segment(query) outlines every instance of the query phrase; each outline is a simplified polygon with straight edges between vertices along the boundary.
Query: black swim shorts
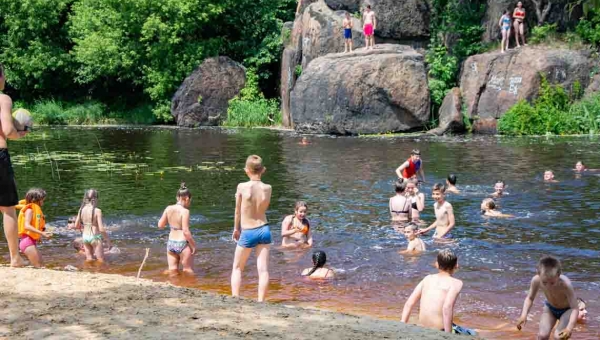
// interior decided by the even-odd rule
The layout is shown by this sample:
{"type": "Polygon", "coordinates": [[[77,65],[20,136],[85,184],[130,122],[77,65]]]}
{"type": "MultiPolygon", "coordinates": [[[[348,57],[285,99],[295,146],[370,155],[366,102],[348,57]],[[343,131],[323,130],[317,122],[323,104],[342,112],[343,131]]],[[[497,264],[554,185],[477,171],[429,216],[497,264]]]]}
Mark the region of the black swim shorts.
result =
{"type": "Polygon", "coordinates": [[[0,148],[0,206],[5,207],[9,207],[17,205],[19,200],[18,197],[16,185],[14,177],[14,173],[8,150],[9,149],[4,148],[0,148]]]}

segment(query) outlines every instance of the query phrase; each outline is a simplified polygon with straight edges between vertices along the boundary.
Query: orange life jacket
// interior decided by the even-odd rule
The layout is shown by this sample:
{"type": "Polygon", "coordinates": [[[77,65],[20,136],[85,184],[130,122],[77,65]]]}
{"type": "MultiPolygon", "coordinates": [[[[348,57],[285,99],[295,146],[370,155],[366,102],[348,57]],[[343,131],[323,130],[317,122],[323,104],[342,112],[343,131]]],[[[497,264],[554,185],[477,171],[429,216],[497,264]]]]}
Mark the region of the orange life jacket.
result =
{"type": "Polygon", "coordinates": [[[26,204],[25,200],[21,200],[16,208],[21,210],[18,217],[18,233],[19,237],[28,236],[35,240],[39,240],[42,236],[40,234],[25,230],[25,212],[30,209],[33,211],[32,219],[30,224],[36,229],[40,231],[45,231],[45,218],[42,211],[40,205],[33,203],[26,204]]]}

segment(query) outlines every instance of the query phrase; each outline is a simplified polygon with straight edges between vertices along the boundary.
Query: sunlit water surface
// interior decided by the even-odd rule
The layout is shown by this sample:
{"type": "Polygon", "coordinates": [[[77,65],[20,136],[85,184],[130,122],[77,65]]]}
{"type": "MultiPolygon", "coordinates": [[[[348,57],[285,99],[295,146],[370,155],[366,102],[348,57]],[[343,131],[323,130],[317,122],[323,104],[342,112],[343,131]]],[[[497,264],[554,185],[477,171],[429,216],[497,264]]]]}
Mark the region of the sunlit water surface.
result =
{"type": "MultiPolygon", "coordinates": [[[[393,193],[394,170],[415,147],[422,151],[428,184],[422,187],[427,199],[423,220],[433,222],[431,184],[443,181],[449,173],[456,173],[461,194],[447,197],[454,207],[457,223],[454,233],[458,243],[450,246],[458,253],[460,269],[455,276],[466,283],[456,308],[458,324],[478,329],[488,339],[535,338],[544,297],[538,296],[532,309],[533,319],[521,333],[513,329],[538,259],[545,253],[561,258],[565,274],[573,280],[577,294],[588,302],[589,322],[576,328],[576,339],[598,339],[600,315],[599,299],[600,279],[599,177],[591,172],[580,176],[571,171],[578,158],[600,168],[599,138],[590,137],[570,138],[507,138],[485,137],[430,138],[346,138],[312,137],[310,146],[298,145],[299,138],[289,133],[260,130],[185,130],[142,128],[44,129],[22,141],[9,143],[21,196],[30,187],[42,187],[49,193],[44,210],[50,225],[56,227],[56,236],[39,247],[47,265],[58,269],[70,265],[91,271],[135,275],[148,247],[151,251],[142,277],[226,294],[230,292],[229,280],[235,244],[231,240],[236,184],[246,179],[242,168],[247,154],[261,154],[267,169],[264,181],[273,185],[273,198],[269,213],[275,245],[280,243],[280,224],[284,216],[292,213],[295,200],[307,200],[316,249],[326,250],[329,264],[336,270],[337,277],[332,283],[309,283],[298,274],[311,265],[310,252],[285,252],[274,247],[271,252],[269,300],[395,320],[399,320],[404,303],[414,287],[426,275],[434,272],[435,253],[441,247],[425,237],[429,251],[417,257],[403,257],[397,252],[406,247],[406,240],[389,226],[388,199],[393,193]],[[164,207],[173,203],[181,180],[193,191],[192,230],[199,247],[195,262],[196,276],[189,278],[170,278],[162,273],[167,268],[165,248],[168,232],[155,227],[164,207]],[[77,212],[85,188],[98,188],[100,201],[112,237],[122,253],[111,256],[104,267],[87,267],[69,245],[75,235],[64,230],[67,218],[77,212]],[[488,219],[481,216],[478,208],[498,178],[507,181],[509,195],[499,200],[501,211],[517,216],[511,219],[488,219]],[[541,181],[544,169],[553,169],[560,183],[546,184],[541,181]]],[[[255,298],[258,281],[253,258],[245,271],[243,297],[255,298]]],[[[3,237],[0,247],[3,262],[8,262],[6,243],[3,237]]]]}

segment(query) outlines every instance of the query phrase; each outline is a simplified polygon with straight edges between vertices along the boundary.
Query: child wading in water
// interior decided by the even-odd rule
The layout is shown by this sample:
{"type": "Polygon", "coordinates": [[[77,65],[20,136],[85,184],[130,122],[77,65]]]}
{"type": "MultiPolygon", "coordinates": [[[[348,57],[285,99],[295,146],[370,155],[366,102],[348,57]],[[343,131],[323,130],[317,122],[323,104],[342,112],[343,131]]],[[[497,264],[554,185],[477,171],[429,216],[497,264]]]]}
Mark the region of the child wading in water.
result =
{"type": "Polygon", "coordinates": [[[312,256],[313,266],[312,268],[307,268],[302,271],[302,276],[306,276],[312,279],[329,279],[334,277],[334,270],[324,267],[326,263],[326,253],[322,251],[315,251],[312,256]]]}
{"type": "Polygon", "coordinates": [[[446,193],[450,193],[459,194],[460,192],[460,190],[456,187],[457,179],[456,175],[452,174],[449,174],[446,181],[446,193]]]}
{"type": "Polygon", "coordinates": [[[436,217],[436,221],[432,225],[427,228],[419,230],[418,234],[424,234],[435,228],[436,230],[433,236],[437,241],[446,240],[453,238],[451,232],[455,225],[455,218],[452,205],[449,202],[445,201],[445,186],[438,183],[433,186],[432,196],[435,201],[434,208],[436,217]]]}
{"type": "Polygon", "coordinates": [[[32,266],[40,268],[43,264],[42,257],[37,247],[37,243],[42,237],[49,238],[53,235],[49,233],[45,232],[45,218],[41,209],[44,203],[46,196],[46,192],[41,189],[30,189],[26,194],[25,201],[25,205],[21,207],[21,210],[18,217],[18,235],[20,239],[19,245],[20,251],[26,255],[32,266]]]}
{"type": "Polygon", "coordinates": [[[502,197],[504,195],[504,191],[506,187],[505,182],[502,180],[498,180],[495,185],[494,188],[495,192],[490,195],[490,196],[498,198],[498,197],[502,197]]]}
{"type": "Polygon", "coordinates": [[[452,277],[458,267],[458,260],[456,255],[449,249],[445,249],[438,252],[436,266],[439,272],[425,277],[417,286],[405,304],[403,309],[401,322],[407,323],[409,319],[411,312],[416,303],[420,301],[418,324],[423,327],[459,334],[476,335],[474,331],[457,326],[453,324],[454,308],[459,295],[463,286],[462,281],[452,277]]]}
{"type": "Polygon", "coordinates": [[[412,211],[411,199],[405,193],[406,189],[407,181],[400,178],[394,185],[396,195],[389,199],[389,209],[391,217],[392,222],[395,228],[400,228],[400,232],[404,224],[411,221],[412,211]]]}
{"type": "Polygon", "coordinates": [[[311,247],[313,243],[312,234],[310,231],[310,223],[306,217],[307,213],[307,204],[303,201],[298,201],[295,206],[295,211],[294,215],[290,215],[285,218],[282,223],[282,229],[281,233],[282,239],[282,246],[288,248],[311,247]]]}
{"type": "Polygon", "coordinates": [[[101,210],[97,208],[98,194],[95,189],[90,189],[85,192],[85,194],[74,226],[83,225],[83,231],[82,236],[86,258],[86,261],[93,261],[95,259],[102,262],[104,259],[103,238],[110,249],[111,243],[103,223],[101,210]]]}
{"type": "Polygon", "coordinates": [[[414,223],[410,223],[404,227],[404,233],[405,236],[409,242],[406,250],[400,251],[401,254],[417,254],[426,250],[425,244],[419,237],[417,233],[417,227],[414,223]]]}
{"type": "Polygon", "coordinates": [[[579,304],[574,292],[571,282],[567,277],[561,274],[561,265],[559,260],[551,256],[544,256],[539,261],[537,267],[537,274],[532,279],[528,295],[524,303],[522,313],[517,322],[517,327],[520,331],[527,321],[527,316],[539,289],[541,288],[547,300],[544,307],[542,315],[540,319],[538,339],[549,339],[552,329],[558,321],[554,334],[554,339],[569,339],[578,319],[579,304]]]}
{"type": "Polygon", "coordinates": [[[426,223],[420,220],[420,212],[424,211],[425,205],[425,195],[418,190],[417,185],[418,181],[413,179],[414,180],[409,180],[406,184],[406,196],[410,199],[411,203],[411,211],[412,215],[411,216],[412,222],[421,225],[426,223]]]}
{"type": "Polygon", "coordinates": [[[169,225],[170,231],[167,247],[167,255],[169,271],[173,272],[178,272],[181,263],[184,272],[189,273],[193,273],[193,256],[196,250],[196,243],[190,231],[189,226],[190,213],[188,209],[191,203],[192,195],[188,188],[182,183],[176,195],[177,204],[168,206],[165,210],[158,223],[158,228],[162,229],[169,225]]]}
{"type": "Polygon", "coordinates": [[[256,247],[257,261],[257,267],[259,279],[258,288],[258,302],[264,301],[268,288],[269,280],[268,263],[270,246],[272,239],[269,225],[265,215],[270,203],[272,191],[272,187],[262,182],[261,177],[266,170],[262,163],[262,158],[256,155],[252,155],[247,158],[244,170],[250,181],[238,185],[236,193],[236,204],[232,239],[237,242],[234,258],[231,278],[232,296],[239,297],[242,280],[242,273],[252,249],[256,247]]]}
{"type": "Polygon", "coordinates": [[[496,206],[495,201],[491,198],[487,198],[482,201],[481,208],[480,206],[483,215],[485,216],[494,217],[515,217],[512,215],[504,214],[497,210],[496,211],[496,206]]]}

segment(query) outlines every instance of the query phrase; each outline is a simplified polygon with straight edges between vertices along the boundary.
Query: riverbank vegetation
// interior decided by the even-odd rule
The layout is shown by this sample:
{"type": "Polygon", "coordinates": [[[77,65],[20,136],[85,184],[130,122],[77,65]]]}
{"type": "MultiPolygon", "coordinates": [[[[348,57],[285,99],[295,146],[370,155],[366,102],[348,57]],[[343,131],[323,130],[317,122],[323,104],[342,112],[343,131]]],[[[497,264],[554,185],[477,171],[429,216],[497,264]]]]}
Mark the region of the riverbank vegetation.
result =
{"type": "MultiPolygon", "coordinates": [[[[8,77],[7,92],[38,117],[42,122],[66,124],[110,121],[171,122],[170,100],[179,85],[205,58],[218,55],[226,55],[256,70],[261,98],[275,97],[277,92],[276,74],[281,50],[280,32],[283,22],[293,19],[296,0],[176,0],[164,2],[149,0],[45,0],[0,0],[0,60],[5,66],[8,77]]],[[[266,99],[259,99],[257,105],[262,105],[266,99]]]]}

